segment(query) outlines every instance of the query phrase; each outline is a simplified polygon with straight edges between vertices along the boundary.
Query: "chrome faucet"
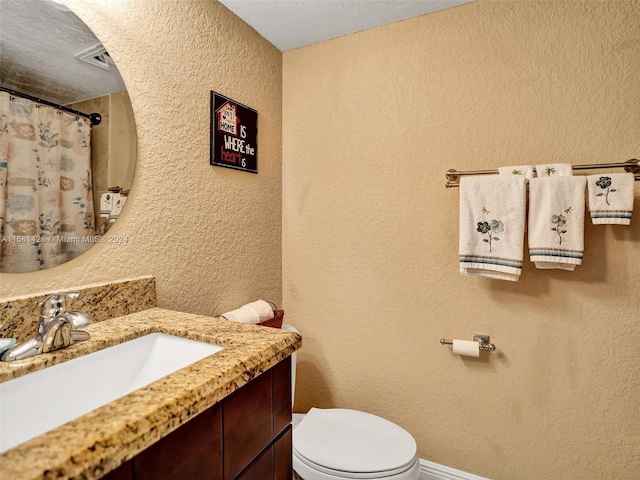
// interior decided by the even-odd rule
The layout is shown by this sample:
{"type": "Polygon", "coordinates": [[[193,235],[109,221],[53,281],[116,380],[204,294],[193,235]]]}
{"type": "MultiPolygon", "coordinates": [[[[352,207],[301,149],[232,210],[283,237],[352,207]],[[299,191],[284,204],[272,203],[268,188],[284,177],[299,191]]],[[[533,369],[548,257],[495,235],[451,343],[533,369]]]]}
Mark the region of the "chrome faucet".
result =
{"type": "Polygon", "coordinates": [[[42,353],[46,353],[65,348],[73,344],[90,338],[90,334],[79,329],[92,323],[92,318],[87,314],[80,311],[66,311],[66,300],[79,297],[77,292],[63,292],[48,296],[40,305],[41,309],[37,333],[35,337],[19,344],[6,351],[2,356],[1,361],[7,361],[18,360],[42,353]]]}

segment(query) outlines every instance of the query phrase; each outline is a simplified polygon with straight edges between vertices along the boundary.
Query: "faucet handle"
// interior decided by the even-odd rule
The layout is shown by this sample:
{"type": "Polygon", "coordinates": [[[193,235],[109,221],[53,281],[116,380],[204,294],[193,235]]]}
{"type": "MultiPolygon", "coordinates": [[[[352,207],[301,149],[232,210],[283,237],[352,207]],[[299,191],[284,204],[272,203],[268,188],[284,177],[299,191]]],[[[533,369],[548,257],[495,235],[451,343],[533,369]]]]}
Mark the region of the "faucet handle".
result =
{"type": "Polygon", "coordinates": [[[60,292],[48,296],[44,301],[39,304],[41,308],[40,321],[48,321],[66,310],[66,299],[73,299],[79,296],[79,292],[60,292]]]}
{"type": "Polygon", "coordinates": [[[71,322],[72,328],[77,329],[83,328],[94,322],[93,319],[89,314],[79,311],[66,311],[64,314],[67,319],[71,322]]]}

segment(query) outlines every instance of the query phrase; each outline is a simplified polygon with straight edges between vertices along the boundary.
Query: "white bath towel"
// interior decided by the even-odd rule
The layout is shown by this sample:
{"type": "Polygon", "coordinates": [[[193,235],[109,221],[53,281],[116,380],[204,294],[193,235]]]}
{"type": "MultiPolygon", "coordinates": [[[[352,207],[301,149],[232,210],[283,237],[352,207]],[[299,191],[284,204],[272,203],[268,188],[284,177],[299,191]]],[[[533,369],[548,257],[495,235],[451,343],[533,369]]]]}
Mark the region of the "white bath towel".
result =
{"type": "Polygon", "coordinates": [[[573,168],[571,164],[567,163],[556,163],[554,164],[546,164],[536,165],[535,169],[538,178],[555,177],[569,176],[573,176],[573,168]]]}
{"type": "Polygon", "coordinates": [[[534,178],[529,183],[529,208],[528,237],[530,260],[540,269],[553,269],[574,270],[576,265],[582,264],[584,244],[585,189],[586,177],[582,176],[568,177],[534,178]]]}
{"type": "Polygon", "coordinates": [[[614,173],[616,174],[598,175],[591,175],[587,176],[588,191],[588,201],[590,214],[593,224],[607,224],[630,225],[634,201],[634,190],[635,178],[633,173],[614,173]]]}
{"type": "Polygon", "coordinates": [[[532,165],[520,165],[518,166],[511,166],[499,167],[498,170],[500,175],[510,175],[523,176],[528,179],[533,178],[534,168],[532,165]]]}
{"type": "Polygon", "coordinates": [[[459,254],[460,274],[473,275],[503,280],[518,281],[522,270],[525,218],[526,210],[526,178],[518,175],[508,176],[497,175],[482,177],[462,177],[460,183],[460,215],[459,254]]]}

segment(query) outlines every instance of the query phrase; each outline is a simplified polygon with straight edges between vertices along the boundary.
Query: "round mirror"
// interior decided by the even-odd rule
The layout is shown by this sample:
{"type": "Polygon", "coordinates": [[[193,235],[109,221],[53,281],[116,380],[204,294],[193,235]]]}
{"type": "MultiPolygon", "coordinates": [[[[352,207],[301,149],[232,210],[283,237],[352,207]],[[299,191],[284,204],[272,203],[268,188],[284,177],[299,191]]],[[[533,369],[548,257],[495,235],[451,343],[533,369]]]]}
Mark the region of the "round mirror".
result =
{"type": "Polygon", "coordinates": [[[73,259],[104,239],[104,235],[117,219],[125,203],[132,183],[136,159],[136,134],[133,113],[125,85],[109,53],[83,22],[58,0],[0,0],[0,272],[29,272],[49,268],[73,259]]]}

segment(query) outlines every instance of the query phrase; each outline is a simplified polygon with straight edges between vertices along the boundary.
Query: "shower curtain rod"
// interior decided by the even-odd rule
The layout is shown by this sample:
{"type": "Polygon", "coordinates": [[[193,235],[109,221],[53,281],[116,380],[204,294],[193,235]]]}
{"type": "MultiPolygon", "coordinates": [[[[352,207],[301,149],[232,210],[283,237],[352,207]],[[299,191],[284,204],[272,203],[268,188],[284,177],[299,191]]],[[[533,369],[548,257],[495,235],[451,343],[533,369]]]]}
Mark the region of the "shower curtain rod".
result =
{"type": "Polygon", "coordinates": [[[66,112],[84,117],[89,119],[92,126],[95,125],[99,125],[101,121],[101,115],[98,113],[87,114],[76,110],[41,99],[31,95],[19,92],[15,90],[0,86],[0,90],[8,93],[12,95],[20,97],[61,110],[66,112]]]}
{"type": "MultiPolygon", "coordinates": [[[[614,168],[624,168],[626,172],[636,174],[635,179],[636,181],[640,181],[640,168],[640,160],[636,159],[631,159],[621,163],[596,164],[584,165],[573,165],[571,169],[576,170],[603,169],[614,168]]],[[[445,184],[446,188],[459,187],[459,180],[461,175],[475,175],[498,174],[499,170],[496,170],[459,171],[451,169],[446,172],[447,183],[445,184]]]]}

